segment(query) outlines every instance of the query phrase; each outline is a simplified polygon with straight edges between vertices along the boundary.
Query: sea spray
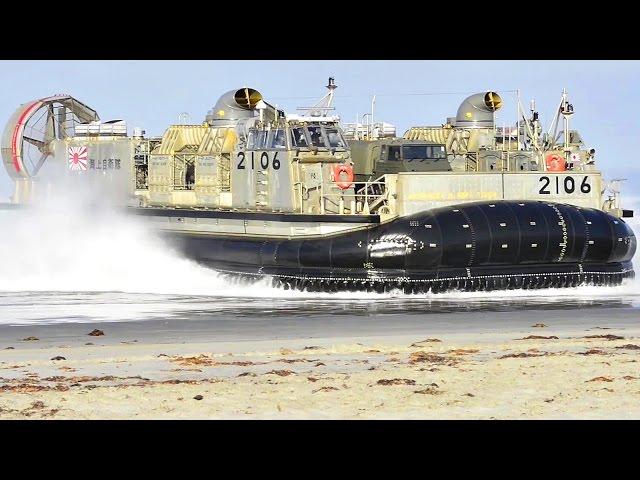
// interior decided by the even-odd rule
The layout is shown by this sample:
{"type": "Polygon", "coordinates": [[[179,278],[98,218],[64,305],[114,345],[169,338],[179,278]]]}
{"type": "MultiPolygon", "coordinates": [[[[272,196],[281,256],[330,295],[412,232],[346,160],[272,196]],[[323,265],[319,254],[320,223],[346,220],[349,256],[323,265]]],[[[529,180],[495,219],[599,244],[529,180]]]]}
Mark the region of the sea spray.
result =
{"type": "MultiPolygon", "coordinates": [[[[216,273],[179,256],[170,245],[162,240],[141,220],[124,213],[125,209],[116,207],[106,199],[78,187],[78,183],[69,184],[61,182],[53,189],[48,189],[46,198],[37,198],[29,207],[0,211],[0,224],[2,228],[0,239],[0,291],[63,291],[67,292],[112,291],[214,295],[224,291],[228,294],[243,294],[236,286],[225,281],[216,273]]],[[[260,288],[268,288],[266,280],[260,288]]]]}

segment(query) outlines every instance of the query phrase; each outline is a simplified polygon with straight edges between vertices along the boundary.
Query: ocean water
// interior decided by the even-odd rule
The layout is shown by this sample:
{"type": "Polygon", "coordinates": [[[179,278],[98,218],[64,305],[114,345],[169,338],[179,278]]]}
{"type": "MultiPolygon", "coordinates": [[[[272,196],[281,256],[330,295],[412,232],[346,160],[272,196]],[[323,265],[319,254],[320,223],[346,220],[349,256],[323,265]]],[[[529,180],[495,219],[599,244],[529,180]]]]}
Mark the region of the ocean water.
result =
{"type": "Polygon", "coordinates": [[[490,292],[451,292],[436,294],[407,295],[397,292],[381,294],[354,292],[328,293],[310,293],[272,288],[268,280],[248,285],[229,280],[212,271],[183,258],[137,219],[123,216],[97,202],[87,202],[86,197],[70,195],[55,202],[47,202],[30,211],[0,210],[0,325],[18,325],[105,322],[132,322],[161,319],[171,321],[197,320],[201,321],[214,320],[220,316],[241,318],[268,318],[288,316],[304,319],[316,315],[332,315],[338,318],[393,314],[424,315],[435,313],[466,312],[471,316],[478,311],[584,310],[595,308],[640,308],[640,280],[631,280],[620,286],[607,288],[588,286],[566,289],[490,292]]]}

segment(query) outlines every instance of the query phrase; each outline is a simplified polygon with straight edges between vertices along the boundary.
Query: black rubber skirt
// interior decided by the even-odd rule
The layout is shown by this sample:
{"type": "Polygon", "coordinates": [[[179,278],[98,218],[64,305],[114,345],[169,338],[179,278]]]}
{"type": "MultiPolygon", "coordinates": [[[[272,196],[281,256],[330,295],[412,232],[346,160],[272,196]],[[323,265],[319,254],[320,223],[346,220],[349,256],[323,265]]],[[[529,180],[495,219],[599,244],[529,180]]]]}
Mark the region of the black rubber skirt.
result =
{"type": "Polygon", "coordinates": [[[531,201],[495,201],[468,203],[429,210],[359,230],[322,237],[292,238],[234,237],[211,234],[171,233],[176,245],[186,256],[220,272],[247,279],[257,279],[268,275],[275,284],[289,288],[316,291],[362,290],[371,291],[439,292],[453,289],[466,291],[523,288],[571,287],[583,284],[616,285],[634,275],[631,260],[636,250],[636,238],[629,226],[622,220],[599,210],[554,203],[531,201]]]}

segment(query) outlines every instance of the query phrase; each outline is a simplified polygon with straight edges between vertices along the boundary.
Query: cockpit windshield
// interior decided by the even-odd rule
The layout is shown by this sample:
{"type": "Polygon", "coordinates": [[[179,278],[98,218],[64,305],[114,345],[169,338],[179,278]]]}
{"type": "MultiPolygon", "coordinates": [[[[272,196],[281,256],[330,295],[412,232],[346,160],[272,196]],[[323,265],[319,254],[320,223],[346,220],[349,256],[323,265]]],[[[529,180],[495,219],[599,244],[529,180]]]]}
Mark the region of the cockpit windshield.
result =
{"type": "Polygon", "coordinates": [[[297,128],[291,128],[291,143],[294,148],[308,148],[308,143],[307,138],[305,134],[304,128],[301,127],[297,128]]]}
{"type": "Polygon", "coordinates": [[[342,136],[336,128],[325,128],[325,130],[330,147],[335,148],[346,148],[346,143],[342,136]]]}
{"type": "Polygon", "coordinates": [[[246,147],[249,150],[278,149],[286,149],[285,129],[273,129],[261,130],[251,129],[248,134],[247,138],[246,147]]]}
{"type": "Polygon", "coordinates": [[[402,145],[402,156],[404,161],[422,160],[429,159],[442,159],[446,158],[445,146],[441,145],[402,145]]]}
{"type": "Polygon", "coordinates": [[[306,126],[298,126],[290,128],[290,135],[292,148],[301,148],[306,149],[310,147],[315,147],[321,149],[344,149],[348,148],[347,143],[338,127],[334,125],[328,126],[317,124],[311,124],[306,126]]]}
{"type": "Polygon", "coordinates": [[[285,131],[282,129],[276,129],[271,132],[269,139],[269,143],[268,147],[271,149],[286,149],[285,138],[285,131]]]}
{"type": "Polygon", "coordinates": [[[265,148],[267,148],[267,139],[268,131],[264,130],[260,130],[256,132],[255,149],[257,150],[261,150],[265,148]]]}
{"type": "Polygon", "coordinates": [[[309,126],[308,131],[310,135],[311,143],[314,146],[320,148],[324,148],[326,147],[324,135],[320,126],[309,126]]]}

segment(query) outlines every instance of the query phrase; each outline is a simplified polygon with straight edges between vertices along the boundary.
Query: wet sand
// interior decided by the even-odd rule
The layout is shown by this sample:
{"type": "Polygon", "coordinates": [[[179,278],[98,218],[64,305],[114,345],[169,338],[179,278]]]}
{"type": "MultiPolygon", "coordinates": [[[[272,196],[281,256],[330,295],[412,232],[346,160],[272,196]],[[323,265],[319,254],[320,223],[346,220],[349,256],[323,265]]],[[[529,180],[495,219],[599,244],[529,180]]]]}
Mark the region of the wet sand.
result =
{"type": "Polygon", "coordinates": [[[344,317],[317,314],[302,321],[285,315],[243,318],[222,316],[213,321],[150,321],[114,323],[80,323],[28,326],[0,325],[0,418],[5,419],[184,419],[263,419],[280,418],[341,419],[392,418],[443,419],[640,418],[640,312],[633,307],[566,310],[371,315],[344,317]],[[93,329],[103,330],[104,335],[88,336],[93,329]]]}

